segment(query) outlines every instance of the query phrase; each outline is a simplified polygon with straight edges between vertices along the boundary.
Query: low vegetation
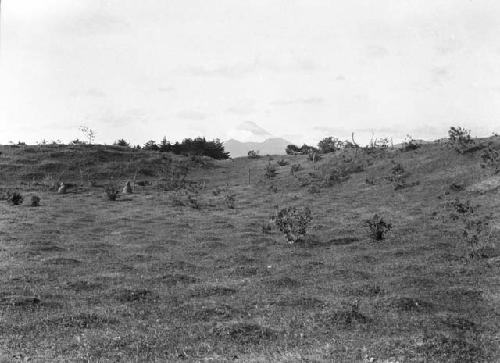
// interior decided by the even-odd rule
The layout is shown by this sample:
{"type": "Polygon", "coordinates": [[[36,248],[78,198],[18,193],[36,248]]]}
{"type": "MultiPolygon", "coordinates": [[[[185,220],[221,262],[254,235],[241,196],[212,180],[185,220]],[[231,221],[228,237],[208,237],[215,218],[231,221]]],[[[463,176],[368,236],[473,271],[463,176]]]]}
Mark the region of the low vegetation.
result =
{"type": "Polygon", "coordinates": [[[369,235],[372,240],[377,241],[381,241],[385,239],[387,234],[392,228],[392,224],[385,221],[382,217],[376,214],[366,221],[369,231],[369,235]]]}
{"type": "Polygon", "coordinates": [[[308,227],[312,220],[312,214],[310,209],[306,207],[301,209],[294,207],[289,207],[280,210],[275,217],[275,223],[278,228],[285,236],[288,243],[294,243],[303,239],[306,233],[308,227]]]}
{"type": "Polygon", "coordinates": [[[498,293],[500,218],[495,161],[500,139],[475,139],[463,154],[442,143],[418,142],[418,148],[393,146],[389,139],[363,149],[331,137],[323,144],[336,146],[315,163],[308,162],[310,149],[307,145],[291,155],[218,161],[196,153],[184,155],[159,151],[170,143],[166,140],[143,147],[88,145],[95,140],[73,145],[50,144],[1,146],[0,222],[0,306],[3,318],[0,333],[0,361],[199,361],[286,362],[302,361],[333,362],[495,362],[500,360],[497,338],[500,325],[498,293]],[[32,209],[29,202],[12,207],[14,193],[36,201],[41,207],[32,209]],[[75,187],[63,194],[56,193],[61,184],[75,187]],[[128,180],[134,193],[120,193],[128,180]],[[107,192],[119,198],[118,202],[108,202],[107,192]],[[408,188],[418,181],[421,187],[408,188]],[[273,176],[267,179],[268,166],[273,176]]]}

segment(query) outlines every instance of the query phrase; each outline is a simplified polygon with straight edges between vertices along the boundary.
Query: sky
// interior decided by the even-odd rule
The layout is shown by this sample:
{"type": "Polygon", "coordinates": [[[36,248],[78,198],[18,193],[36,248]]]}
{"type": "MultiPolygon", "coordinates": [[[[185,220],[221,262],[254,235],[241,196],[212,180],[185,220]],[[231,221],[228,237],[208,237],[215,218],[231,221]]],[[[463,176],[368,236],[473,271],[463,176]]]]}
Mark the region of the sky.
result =
{"type": "Polygon", "coordinates": [[[493,0],[251,0],[91,0],[79,1],[57,0],[3,0],[1,18],[0,71],[0,144],[18,140],[34,143],[43,139],[69,141],[83,137],[78,126],[85,125],[96,131],[96,142],[108,144],[122,137],[134,144],[143,144],[148,140],[182,140],[185,136],[259,141],[268,137],[282,137],[294,143],[316,143],[325,136],[348,138],[353,131],[360,143],[372,137],[393,137],[396,141],[410,134],[415,138],[432,139],[445,137],[450,126],[465,126],[476,136],[487,136],[500,130],[500,2],[493,0]]]}

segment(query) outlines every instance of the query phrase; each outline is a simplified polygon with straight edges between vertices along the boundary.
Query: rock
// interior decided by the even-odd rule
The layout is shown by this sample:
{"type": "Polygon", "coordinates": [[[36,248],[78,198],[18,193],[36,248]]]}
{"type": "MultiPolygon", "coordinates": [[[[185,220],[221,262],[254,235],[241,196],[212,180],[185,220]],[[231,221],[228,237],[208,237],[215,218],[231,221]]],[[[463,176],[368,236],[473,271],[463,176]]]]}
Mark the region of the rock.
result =
{"type": "Polygon", "coordinates": [[[62,182],[61,182],[57,191],[58,194],[66,194],[67,190],[67,186],[62,182]]]}

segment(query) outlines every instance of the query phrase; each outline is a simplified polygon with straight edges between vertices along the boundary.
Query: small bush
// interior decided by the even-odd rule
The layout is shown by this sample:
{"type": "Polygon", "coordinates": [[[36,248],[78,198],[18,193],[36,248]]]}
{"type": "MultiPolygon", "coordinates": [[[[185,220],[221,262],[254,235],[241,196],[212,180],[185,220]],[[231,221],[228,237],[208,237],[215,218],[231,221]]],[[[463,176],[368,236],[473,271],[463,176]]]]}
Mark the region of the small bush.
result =
{"type": "Polygon", "coordinates": [[[313,151],[308,154],[308,156],[309,160],[315,162],[313,163],[320,161],[322,157],[321,156],[318,151],[313,151]]]}
{"type": "Polygon", "coordinates": [[[328,170],[324,170],[323,173],[323,177],[322,184],[327,187],[329,187],[333,186],[337,184],[340,184],[350,178],[349,169],[343,166],[339,166],[341,167],[336,167],[328,170]]]}
{"type": "Polygon", "coordinates": [[[297,163],[296,164],[292,164],[290,169],[290,173],[293,175],[297,172],[301,170],[302,168],[301,164],[297,163]]]}
{"type": "Polygon", "coordinates": [[[370,175],[367,175],[365,179],[365,183],[369,185],[374,185],[376,184],[375,177],[370,175]]]}
{"type": "Polygon", "coordinates": [[[194,193],[189,193],[187,196],[188,202],[191,208],[196,209],[200,209],[200,204],[198,200],[197,195],[194,193]]]}
{"type": "Polygon", "coordinates": [[[481,156],[482,161],[480,165],[481,165],[482,168],[487,168],[493,171],[494,175],[500,173],[500,154],[498,150],[492,148],[491,145],[488,145],[487,149],[483,151],[482,155],[481,156]]]}
{"type": "Polygon", "coordinates": [[[267,179],[271,179],[274,178],[277,174],[277,170],[276,166],[270,163],[268,163],[265,168],[265,176],[267,179]]]}
{"type": "Polygon", "coordinates": [[[41,198],[39,196],[35,195],[34,195],[32,196],[31,197],[31,206],[34,207],[38,207],[40,204],[41,198]]]}
{"type": "Polygon", "coordinates": [[[179,191],[175,191],[172,196],[172,202],[174,206],[185,206],[185,204],[183,196],[181,192],[179,191]]]}
{"type": "Polygon", "coordinates": [[[24,199],[24,197],[18,192],[13,192],[10,196],[9,201],[14,205],[19,205],[23,203],[24,199]]]}
{"type": "Polygon", "coordinates": [[[120,139],[116,141],[115,141],[113,145],[117,146],[128,147],[128,148],[130,147],[130,143],[128,142],[124,139],[120,139]]]}
{"type": "Polygon", "coordinates": [[[312,194],[316,194],[320,193],[321,190],[319,186],[314,184],[310,186],[307,191],[312,194]]]}
{"type": "Polygon", "coordinates": [[[284,159],[281,159],[277,161],[277,164],[280,166],[286,166],[290,163],[288,161],[284,159]]]}
{"type": "Polygon", "coordinates": [[[407,136],[402,145],[402,150],[406,152],[415,150],[419,148],[420,146],[412,136],[408,135],[407,136]]]}
{"type": "Polygon", "coordinates": [[[452,127],[448,130],[449,140],[449,145],[455,149],[458,153],[464,153],[468,150],[470,146],[474,144],[474,140],[471,137],[470,132],[471,131],[461,127],[452,127]]]}
{"type": "Polygon", "coordinates": [[[370,237],[376,241],[381,241],[385,239],[385,235],[392,229],[392,225],[384,221],[383,218],[376,214],[370,219],[366,220],[366,224],[368,225],[370,237]]]}
{"type": "Polygon", "coordinates": [[[450,185],[450,190],[457,192],[465,190],[466,187],[464,183],[461,183],[455,182],[451,184],[450,185]]]}
{"type": "Polygon", "coordinates": [[[482,257],[480,252],[487,243],[491,232],[491,230],[488,218],[484,217],[485,218],[469,215],[463,220],[464,225],[462,234],[465,241],[467,245],[468,249],[467,257],[470,258],[482,257]]]}
{"type": "Polygon", "coordinates": [[[318,147],[321,153],[324,154],[329,153],[333,153],[343,147],[343,142],[341,141],[337,138],[332,137],[328,137],[323,139],[318,143],[318,147]]]}
{"type": "Polygon", "coordinates": [[[269,223],[267,222],[262,224],[262,232],[265,234],[270,234],[272,231],[272,225],[269,223]]]}
{"type": "Polygon", "coordinates": [[[385,179],[391,181],[394,187],[394,190],[398,190],[415,186],[420,184],[420,182],[418,181],[411,183],[407,183],[407,177],[411,174],[405,170],[403,166],[399,163],[398,163],[392,168],[391,173],[391,175],[385,179]]]}
{"type": "Polygon", "coordinates": [[[249,152],[248,150],[248,155],[247,153],[249,159],[256,159],[260,158],[259,151],[250,150],[249,152]]]}
{"type": "Polygon", "coordinates": [[[112,184],[108,184],[105,188],[105,194],[108,200],[111,201],[116,201],[119,196],[120,191],[118,187],[117,186],[112,184]]]}
{"type": "Polygon", "coordinates": [[[276,185],[272,184],[269,187],[269,191],[274,192],[272,193],[277,193],[278,191],[278,189],[276,185]]]}
{"type": "Polygon", "coordinates": [[[236,201],[235,194],[234,194],[229,191],[227,191],[224,197],[224,201],[226,205],[229,209],[234,209],[235,207],[235,199],[236,201]]]}
{"type": "Polygon", "coordinates": [[[487,216],[482,216],[478,214],[478,206],[473,206],[469,200],[462,202],[457,197],[453,203],[452,201],[452,206],[457,214],[452,213],[451,218],[453,220],[461,220],[463,224],[462,231],[462,235],[467,247],[467,258],[471,259],[478,257],[483,257],[481,252],[488,244],[490,239],[491,231],[490,223],[491,215],[487,216]]]}
{"type": "Polygon", "coordinates": [[[289,243],[294,243],[302,239],[305,235],[308,227],[312,220],[312,216],[311,211],[308,207],[302,209],[298,209],[295,207],[289,207],[280,210],[275,218],[275,224],[284,235],[289,243]]]}

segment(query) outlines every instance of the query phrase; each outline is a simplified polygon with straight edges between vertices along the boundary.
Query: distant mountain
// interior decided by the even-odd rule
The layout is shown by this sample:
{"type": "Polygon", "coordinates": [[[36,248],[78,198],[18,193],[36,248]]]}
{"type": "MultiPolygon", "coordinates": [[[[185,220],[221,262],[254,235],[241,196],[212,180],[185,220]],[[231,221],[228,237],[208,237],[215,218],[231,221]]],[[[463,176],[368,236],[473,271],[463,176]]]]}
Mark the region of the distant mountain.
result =
{"type": "Polygon", "coordinates": [[[258,151],[260,155],[276,155],[285,154],[286,147],[292,143],[284,139],[280,138],[270,138],[260,142],[243,142],[233,139],[224,142],[224,147],[225,151],[230,152],[230,155],[232,158],[244,156],[247,156],[250,150],[258,151]]]}

